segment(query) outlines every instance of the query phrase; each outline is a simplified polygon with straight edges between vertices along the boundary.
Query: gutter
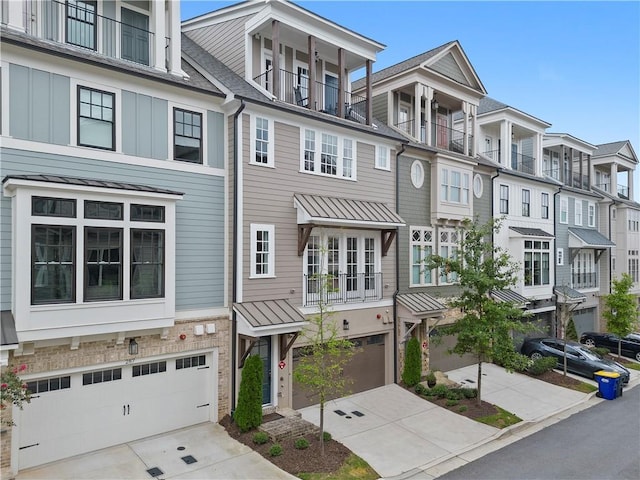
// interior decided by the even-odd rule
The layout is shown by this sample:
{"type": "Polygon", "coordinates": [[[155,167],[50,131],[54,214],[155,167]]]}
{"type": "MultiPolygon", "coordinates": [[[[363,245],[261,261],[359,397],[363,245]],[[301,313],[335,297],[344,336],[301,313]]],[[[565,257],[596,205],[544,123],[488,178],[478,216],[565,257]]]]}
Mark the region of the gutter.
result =
{"type": "MultiPolygon", "coordinates": [[[[499,177],[501,172],[502,172],[502,168],[497,168],[497,172],[496,175],[492,176],[491,179],[491,191],[492,195],[491,202],[491,218],[494,219],[495,217],[495,208],[493,195],[494,189],[494,180],[499,177]]],[[[496,246],[495,245],[495,232],[493,228],[492,230],[492,245],[496,246]]]]}
{"type": "Polygon", "coordinates": [[[233,115],[234,122],[233,143],[233,154],[234,174],[233,189],[234,187],[233,206],[233,237],[232,256],[232,319],[231,372],[231,400],[230,404],[232,417],[235,410],[237,366],[236,364],[237,354],[237,314],[233,309],[233,305],[237,300],[237,281],[238,275],[237,268],[238,246],[239,227],[237,218],[238,214],[238,168],[239,159],[238,152],[238,120],[240,115],[246,106],[241,98],[241,104],[237,111],[233,115]]]}
{"type": "MultiPolygon", "coordinates": [[[[396,287],[393,296],[393,323],[394,327],[393,332],[394,358],[394,383],[398,384],[398,336],[397,313],[397,296],[399,292],[400,273],[399,272],[399,260],[400,256],[399,245],[399,227],[396,227],[395,264],[395,273],[396,287]]],[[[396,213],[399,214],[400,198],[399,188],[400,170],[400,156],[406,151],[406,146],[403,142],[400,149],[396,155],[396,172],[395,193],[396,213]]]]}

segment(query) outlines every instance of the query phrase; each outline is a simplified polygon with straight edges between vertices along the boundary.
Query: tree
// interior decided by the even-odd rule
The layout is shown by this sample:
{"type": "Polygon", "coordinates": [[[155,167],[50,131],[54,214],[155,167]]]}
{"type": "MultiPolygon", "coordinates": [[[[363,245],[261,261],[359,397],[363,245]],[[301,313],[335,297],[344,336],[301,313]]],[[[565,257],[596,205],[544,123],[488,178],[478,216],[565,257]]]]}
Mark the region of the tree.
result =
{"type": "Polygon", "coordinates": [[[344,375],[344,368],[356,352],[354,344],[344,337],[340,337],[338,327],[331,315],[329,301],[329,293],[333,291],[334,276],[326,274],[316,274],[313,279],[318,291],[318,312],[309,320],[309,324],[303,331],[301,335],[307,345],[301,349],[302,355],[293,373],[294,380],[304,387],[312,397],[317,397],[320,407],[320,435],[321,455],[324,455],[324,409],[326,401],[336,395],[344,395],[352,380],[344,375]]]}
{"type": "Polygon", "coordinates": [[[612,293],[605,297],[605,308],[603,315],[607,322],[607,330],[612,333],[618,336],[618,356],[621,356],[621,338],[634,331],[638,324],[639,315],[634,295],[629,293],[634,281],[630,275],[623,273],[621,278],[612,280],[612,293]]]}
{"type": "Polygon", "coordinates": [[[31,392],[27,389],[27,385],[21,380],[18,374],[26,370],[27,366],[23,364],[18,367],[8,368],[1,374],[0,383],[0,410],[3,414],[0,424],[10,426],[15,425],[13,421],[8,419],[4,418],[4,412],[7,407],[11,405],[15,406],[22,410],[24,402],[30,403],[31,392]]]}
{"type": "Polygon", "coordinates": [[[568,322],[566,330],[566,339],[574,341],[578,341],[578,336],[573,317],[571,316],[568,322]]]}
{"type": "Polygon", "coordinates": [[[238,398],[238,404],[233,416],[234,420],[237,424],[241,431],[245,432],[251,429],[259,426],[262,422],[262,391],[263,369],[262,360],[259,355],[249,355],[244,364],[238,398]]]}
{"type": "Polygon", "coordinates": [[[407,343],[405,349],[405,358],[402,376],[402,380],[408,387],[412,387],[420,382],[422,366],[421,363],[421,354],[419,342],[416,337],[412,337],[407,343]]]}
{"type": "Polygon", "coordinates": [[[497,357],[505,368],[513,369],[521,358],[520,354],[515,351],[512,338],[513,332],[525,332],[536,328],[522,321],[525,316],[523,310],[508,302],[497,302],[491,298],[491,293],[508,288],[516,283],[516,274],[520,268],[503,249],[492,244],[491,240],[493,235],[499,232],[501,220],[493,219],[484,225],[466,218],[462,224],[458,249],[450,257],[434,256],[427,259],[427,269],[439,268],[442,274],[453,275],[452,280],[457,280],[461,290],[460,295],[449,303],[451,307],[461,309],[464,315],[448,328],[449,332],[457,336],[457,342],[451,351],[462,356],[468,353],[475,355],[478,361],[477,380],[478,395],[477,402],[481,405],[482,363],[497,357]]]}

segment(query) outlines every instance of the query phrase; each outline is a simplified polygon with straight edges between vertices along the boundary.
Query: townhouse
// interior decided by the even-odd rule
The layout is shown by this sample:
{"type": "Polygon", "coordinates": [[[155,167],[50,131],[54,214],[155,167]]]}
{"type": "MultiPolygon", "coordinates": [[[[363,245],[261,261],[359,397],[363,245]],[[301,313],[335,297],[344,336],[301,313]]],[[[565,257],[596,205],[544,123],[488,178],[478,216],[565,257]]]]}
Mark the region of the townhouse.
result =
{"type": "MultiPolygon", "coordinates": [[[[32,1],[2,2],[1,33],[2,140],[0,174],[2,178],[0,256],[2,343],[2,365],[27,365],[23,377],[33,397],[24,410],[12,409],[15,427],[2,429],[2,467],[13,472],[77,454],[221,417],[230,409],[230,325],[226,296],[225,222],[227,208],[224,139],[227,127],[223,93],[181,59],[179,2],[149,2],[32,1]]],[[[12,414],[3,410],[4,421],[12,414]]]]}
{"type": "Polygon", "coordinates": [[[229,171],[234,173],[227,200],[232,207],[231,298],[233,321],[233,391],[237,392],[244,360],[250,353],[262,356],[264,368],[263,401],[265,408],[299,408],[319,401],[293,381],[292,374],[307,340],[301,334],[311,316],[317,315],[319,302],[330,304],[332,320],[337,323],[340,335],[352,341],[360,350],[344,371],[354,381],[349,390],[355,392],[394,382],[393,294],[396,290],[394,248],[397,227],[405,224],[395,210],[395,154],[403,138],[371,117],[371,96],[351,94],[350,73],[363,67],[368,73],[382,45],[288,2],[251,2],[234,5],[185,22],[183,47],[204,74],[219,78],[234,95],[235,111],[229,121],[229,171]],[[321,275],[330,275],[330,288],[323,288],[321,275]]]}

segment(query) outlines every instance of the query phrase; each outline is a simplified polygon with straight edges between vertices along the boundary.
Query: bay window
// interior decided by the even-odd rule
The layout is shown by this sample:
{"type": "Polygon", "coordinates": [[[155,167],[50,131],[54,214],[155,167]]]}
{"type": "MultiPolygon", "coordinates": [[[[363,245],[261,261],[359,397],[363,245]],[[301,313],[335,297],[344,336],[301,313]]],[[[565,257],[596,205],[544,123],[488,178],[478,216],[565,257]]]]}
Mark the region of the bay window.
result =
{"type": "Polygon", "coordinates": [[[549,285],[550,279],[550,242],[546,241],[530,240],[524,241],[524,286],[534,286],[549,285]]]}

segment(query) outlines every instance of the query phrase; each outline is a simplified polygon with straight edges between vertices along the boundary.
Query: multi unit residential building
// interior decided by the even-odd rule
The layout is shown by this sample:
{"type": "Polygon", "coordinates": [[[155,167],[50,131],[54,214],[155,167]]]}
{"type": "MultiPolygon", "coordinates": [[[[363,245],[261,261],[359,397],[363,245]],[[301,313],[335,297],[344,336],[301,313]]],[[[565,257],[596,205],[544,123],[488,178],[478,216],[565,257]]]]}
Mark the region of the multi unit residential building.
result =
{"type": "Polygon", "coordinates": [[[293,372],[309,342],[304,333],[324,303],[340,334],[359,348],[344,373],[353,380],[352,393],[399,381],[406,340],[417,336],[423,347],[423,369],[449,370],[475,361],[446,353],[456,340],[446,335],[438,345],[431,338],[460,315],[447,304],[460,290],[452,273],[424,268],[430,253],[455,258],[462,220],[502,218],[502,230],[493,240],[522,265],[522,275],[511,290],[492,293],[496,301],[517,302],[549,333],[560,334],[571,316],[579,331],[601,329],[602,300],[612,279],[626,272],[634,277],[634,293],[639,294],[640,205],[633,201],[633,172],[639,162],[629,141],[596,146],[567,134],[546,133],[551,124],[491,98],[457,40],[374,73],[374,61],[384,45],[285,0],[242,2],[181,23],[179,1],[3,1],[0,8],[1,58],[0,304],[2,331],[0,362],[4,368],[26,365],[22,376],[33,396],[28,406],[3,412],[16,425],[2,429],[2,469],[13,474],[33,466],[201,422],[215,422],[235,409],[245,359],[252,354],[262,357],[264,409],[301,408],[318,400],[293,380],[293,372]],[[364,78],[352,82],[353,72],[364,72],[364,78]]]}

